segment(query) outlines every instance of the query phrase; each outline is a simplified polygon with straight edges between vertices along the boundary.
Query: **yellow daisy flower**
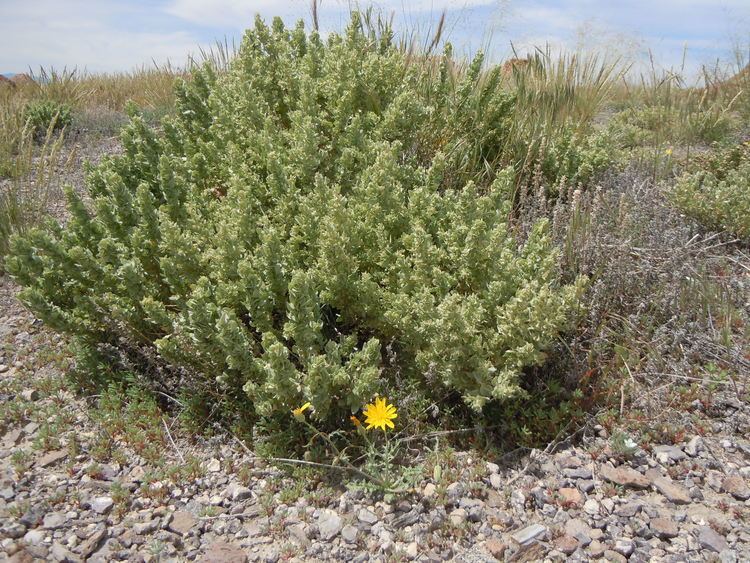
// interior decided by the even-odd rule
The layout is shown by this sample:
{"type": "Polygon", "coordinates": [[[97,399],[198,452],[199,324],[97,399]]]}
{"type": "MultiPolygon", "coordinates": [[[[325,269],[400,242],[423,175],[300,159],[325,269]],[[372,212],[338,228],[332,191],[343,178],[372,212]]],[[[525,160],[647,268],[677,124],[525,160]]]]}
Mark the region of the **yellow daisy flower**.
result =
{"type": "Polygon", "coordinates": [[[304,420],[304,412],[311,407],[311,402],[307,402],[300,407],[292,410],[292,413],[295,419],[300,420],[304,420]]]}
{"type": "Polygon", "coordinates": [[[365,422],[367,425],[367,429],[376,428],[381,428],[384,432],[388,427],[392,429],[396,427],[392,421],[397,417],[397,411],[395,406],[387,403],[386,399],[376,397],[374,404],[369,404],[364,407],[363,412],[365,416],[365,422]]]}

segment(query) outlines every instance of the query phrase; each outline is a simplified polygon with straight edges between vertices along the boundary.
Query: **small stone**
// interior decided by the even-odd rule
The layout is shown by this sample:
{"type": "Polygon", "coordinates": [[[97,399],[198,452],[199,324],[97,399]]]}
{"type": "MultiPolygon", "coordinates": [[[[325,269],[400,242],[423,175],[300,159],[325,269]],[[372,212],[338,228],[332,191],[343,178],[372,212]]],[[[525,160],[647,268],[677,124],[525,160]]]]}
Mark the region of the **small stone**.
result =
{"type": "Polygon", "coordinates": [[[501,489],[503,485],[503,481],[502,477],[498,474],[493,472],[490,476],[490,482],[491,486],[495,489],[501,489]]]}
{"type": "Polygon", "coordinates": [[[138,465],[133,468],[128,475],[127,480],[135,483],[142,482],[146,474],[145,470],[142,466],[138,465]]]}
{"type": "Polygon", "coordinates": [[[750,498],[750,490],[742,477],[738,475],[729,475],[723,480],[721,488],[723,492],[730,494],[736,499],[744,501],[750,498]]]}
{"type": "Polygon", "coordinates": [[[586,513],[592,516],[599,514],[600,510],[600,506],[598,501],[592,498],[585,501],[583,509],[586,513]]]}
{"type": "Polygon", "coordinates": [[[631,539],[622,538],[616,540],[613,549],[616,552],[626,557],[630,556],[633,552],[635,548],[634,543],[631,539]]]}
{"type": "Polygon", "coordinates": [[[592,480],[579,480],[577,483],[578,488],[584,493],[589,493],[594,490],[595,486],[595,482],[592,480]]]}
{"type": "Polygon", "coordinates": [[[555,539],[554,544],[555,548],[561,552],[566,555],[570,555],[579,547],[579,543],[577,539],[569,535],[563,535],[555,539]]]}
{"type": "MultiPolygon", "coordinates": [[[[391,522],[391,526],[395,529],[399,529],[416,524],[419,520],[420,515],[421,511],[414,509],[408,512],[404,513],[397,517],[391,522]]],[[[469,515],[470,519],[472,514],[470,510],[469,515]]]]}
{"type": "Polygon", "coordinates": [[[728,516],[723,512],[709,508],[704,505],[691,505],[687,510],[687,515],[691,522],[700,526],[709,526],[722,534],[728,534],[732,529],[731,521],[728,516]]]}
{"type": "Polygon", "coordinates": [[[322,509],[318,521],[318,527],[322,541],[330,541],[340,532],[343,527],[343,523],[341,518],[335,511],[328,509],[322,509]]]}
{"type": "Polygon", "coordinates": [[[145,535],[150,533],[156,530],[158,526],[158,519],[153,519],[146,522],[137,523],[133,525],[133,530],[136,534],[141,535],[145,535]]]}
{"type": "Polygon", "coordinates": [[[230,498],[234,501],[240,501],[245,500],[252,497],[252,490],[247,487],[237,484],[233,484],[226,488],[225,495],[230,498]]]}
{"type": "Polygon", "coordinates": [[[177,534],[184,536],[190,532],[197,523],[195,516],[191,512],[180,510],[173,513],[170,523],[169,521],[168,529],[177,534]]]}
{"type": "Polygon", "coordinates": [[[221,469],[221,461],[215,458],[212,458],[207,462],[206,467],[206,471],[211,473],[215,473],[220,471],[221,469]]]}
{"type": "Polygon", "coordinates": [[[499,560],[503,560],[506,551],[508,547],[506,543],[496,538],[489,538],[485,543],[485,547],[490,554],[494,557],[499,560]]]}
{"type": "Polygon", "coordinates": [[[487,462],[486,465],[487,469],[490,474],[496,474],[498,473],[500,468],[499,465],[495,464],[496,463],[487,462]]]}
{"type": "MultiPolygon", "coordinates": [[[[605,548],[603,544],[598,540],[594,540],[589,544],[588,549],[591,557],[595,559],[601,557],[605,552],[605,548]]],[[[615,552],[611,552],[618,557],[623,557],[615,552]]]]}
{"type": "Polygon", "coordinates": [[[52,557],[55,561],[66,562],[78,561],[78,558],[74,554],[67,550],[64,546],[57,542],[54,542],[51,548],[50,553],[52,557]]]}
{"type": "Polygon", "coordinates": [[[54,450],[47,453],[41,457],[37,461],[37,465],[41,467],[46,467],[52,465],[57,462],[67,457],[68,453],[64,450],[54,450]]]}
{"type": "Polygon", "coordinates": [[[106,528],[102,525],[92,533],[88,537],[84,543],[82,543],[78,549],[78,553],[85,559],[93,552],[97,549],[102,540],[107,534],[106,528]]]}
{"type": "Polygon", "coordinates": [[[358,520],[366,524],[372,525],[379,521],[378,516],[370,510],[366,508],[359,509],[357,516],[358,520]]]}
{"type": "Polygon", "coordinates": [[[57,512],[52,512],[46,514],[43,519],[42,528],[46,529],[53,530],[57,529],[63,526],[67,520],[64,514],[57,512]]]}
{"type": "Polygon", "coordinates": [[[408,545],[405,551],[406,556],[410,559],[414,559],[418,556],[419,552],[418,546],[417,542],[413,541],[408,544],[408,545]]]}
{"type": "Polygon", "coordinates": [[[26,543],[30,545],[37,545],[42,543],[46,535],[46,534],[43,530],[35,529],[36,530],[31,530],[26,533],[23,538],[26,543]]]}
{"type": "Polygon", "coordinates": [[[450,520],[453,525],[458,526],[462,525],[468,518],[468,514],[466,510],[461,508],[453,510],[449,515],[450,520]]]}
{"type": "Polygon", "coordinates": [[[575,468],[563,469],[563,475],[570,479],[591,479],[593,476],[591,469],[587,467],[579,467],[575,468]]]}
{"type": "Polygon", "coordinates": [[[99,514],[107,514],[113,508],[114,502],[111,497],[101,496],[103,497],[96,497],[90,504],[92,509],[99,514]]]}
{"type": "Polygon", "coordinates": [[[582,465],[582,461],[577,457],[569,455],[562,455],[557,462],[559,466],[565,469],[573,468],[577,468],[582,465]]]}
{"type": "Polygon", "coordinates": [[[590,544],[592,540],[591,536],[593,531],[587,523],[578,518],[574,518],[567,521],[565,525],[565,533],[577,539],[580,543],[584,547],[590,544]]]}
{"type": "Polygon", "coordinates": [[[683,486],[666,477],[651,475],[651,482],[656,489],[669,500],[676,504],[688,504],[692,502],[692,499],[688,490],[683,486]]]}
{"type": "Polygon", "coordinates": [[[437,486],[432,483],[428,483],[424,488],[423,490],[423,494],[424,498],[429,499],[433,498],[436,494],[436,487],[437,486]]]}
{"type": "Polygon", "coordinates": [[[622,517],[631,518],[640,512],[642,508],[642,504],[638,502],[631,502],[626,504],[618,506],[615,512],[616,515],[622,517]]]}
{"type": "Polygon", "coordinates": [[[702,438],[699,436],[694,436],[685,446],[684,450],[688,455],[692,457],[696,457],[700,452],[704,450],[704,444],[702,438]]]}
{"type": "Polygon", "coordinates": [[[667,462],[677,463],[686,459],[687,459],[687,455],[679,447],[670,445],[662,445],[654,447],[654,451],[657,456],[661,455],[666,458],[667,462]]]}
{"type": "Polygon", "coordinates": [[[607,465],[603,465],[600,470],[601,477],[608,481],[621,486],[642,489],[648,488],[650,482],[647,477],[631,468],[622,466],[615,468],[607,465]]]}
{"type": "Polygon", "coordinates": [[[17,445],[20,441],[23,436],[23,430],[17,428],[7,432],[3,438],[3,444],[7,447],[11,448],[17,445]]]}
{"type": "Polygon", "coordinates": [[[244,550],[238,546],[220,541],[218,541],[211,544],[201,560],[202,563],[247,563],[247,556],[244,550]]]}
{"type": "Polygon", "coordinates": [[[678,526],[671,520],[664,518],[656,518],[651,520],[649,525],[652,532],[658,537],[664,539],[674,538],[678,536],[678,526]]]}
{"type": "Polygon", "coordinates": [[[312,543],[309,537],[304,523],[299,523],[288,526],[287,531],[292,542],[298,546],[304,549],[308,548],[312,543]]]}
{"type": "Polygon", "coordinates": [[[39,394],[37,390],[33,389],[24,389],[20,394],[22,398],[26,401],[30,401],[31,402],[39,400],[39,394]]]}
{"type": "Polygon", "coordinates": [[[729,549],[726,549],[719,553],[719,561],[722,563],[737,563],[738,559],[737,555],[734,551],[729,549]]]}
{"type": "Polygon", "coordinates": [[[341,535],[345,542],[352,544],[355,544],[357,540],[358,530],[355,526],[347,525],[341,529],[341,535]]]}
{"type": "Polygon", "coordinates": [[[721,552],[729,547],[726,539],[711,528],[707,526],[702,526],[698,528],[698,541],[701,547],[713,551],[717,553],[721,552]]]}
{"type": "Polygon", "coordinates": [[[562,503],[567,506],[580,506],[583,502],[583,497],[579,490],[575,488],[562,488],[558,490],[562,503]]]}
{"type": "Polygon", "coordinates": [[[454,482],[449,485],[446,489],[446,494],[449,500],[454,503],[457,503],[464,494],[464,486],[458,482],[454,482]]]}
{"type": "Polygon", "coordinates": [[[533,524],[512,534],[511,536],[515,541],[521,545],[527,545],[547,534],[548,529],[544,526],[540,524],[533,524]]]}
{"type": "Polygon", "coordinates": [[[604,550],[603,556],[606,561],[613,563],[627,563],[627,557],[623,555],[616,551],[607,549],[608,550],[604,550]]]}

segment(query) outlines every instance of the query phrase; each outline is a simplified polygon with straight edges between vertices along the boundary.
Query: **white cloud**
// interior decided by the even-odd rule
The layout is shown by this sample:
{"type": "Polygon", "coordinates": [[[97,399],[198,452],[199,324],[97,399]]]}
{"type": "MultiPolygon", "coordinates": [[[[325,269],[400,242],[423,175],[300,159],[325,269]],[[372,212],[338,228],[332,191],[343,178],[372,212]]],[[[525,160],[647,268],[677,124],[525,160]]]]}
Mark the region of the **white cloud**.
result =
{"type": "Polygon", "coordinates": [[[3,16],[0,20],[0,72],[22,72],[31,69],[37,71],[39,67],[74,68],[101,71],[127,70],[137,66],[170,61],[178,65],[187,62],[189,54],[198,52],[198,41],[189,32],[176,30],[165,33],[154,30],[139,29],[137,25],[117,25],[118,19],[133,18],[131,13],[121,11],[110,3],[99,2],[39,0],[34,2],[16,3],[4,7],[3,16]]]}
{"type": "MultiPolygon", "coordinates": [[[[311,9],[311,0],[171,0],[165,8],[165,12],[196,24],[218,27],[228,27],[243,29],[251,25],[256,13],[268,18],[275,15],[297,18],[309,16],[311,9]]],[[[328,15],[345,13],[351,8],[370,5],[387,12],[410,15],[425,13],[440,14],[443,10],[458,11],[480,6],[490,6],[500,4],[504,0],[374,0],[370,2],[358,2],[354,0],[320,0],[318,7],[319,13],[328,15]]]]}

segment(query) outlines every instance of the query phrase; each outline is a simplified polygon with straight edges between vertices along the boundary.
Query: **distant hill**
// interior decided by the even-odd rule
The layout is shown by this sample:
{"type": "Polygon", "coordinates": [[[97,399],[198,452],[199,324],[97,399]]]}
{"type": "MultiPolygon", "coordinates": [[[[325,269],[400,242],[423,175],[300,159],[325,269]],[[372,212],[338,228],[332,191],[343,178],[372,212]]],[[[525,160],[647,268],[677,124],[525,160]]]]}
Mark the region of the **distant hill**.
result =
{"type": "Polygon", "coordinates": [[[9,78],[13,77],[16,73],[0,73],[7,78],[9,78]]]}

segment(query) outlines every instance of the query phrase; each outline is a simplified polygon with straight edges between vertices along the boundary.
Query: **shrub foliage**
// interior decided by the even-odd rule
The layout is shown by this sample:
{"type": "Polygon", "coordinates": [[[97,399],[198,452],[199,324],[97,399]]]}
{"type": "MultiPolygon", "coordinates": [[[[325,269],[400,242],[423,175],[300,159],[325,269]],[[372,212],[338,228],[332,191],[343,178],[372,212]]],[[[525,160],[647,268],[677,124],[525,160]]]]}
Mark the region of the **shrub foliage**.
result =
{"type": "Polygon", "coordinates": [[[672,192],[673,201],[683,211],[709,228],[727,231],[744,239],[750,239],[750,143],[744,143],[736,146],[719,150],[711,155],[705,163],[699,163],[706,167],[696,172],[688,172],[678,181],[672,192]]]}
{"type": "Polygon", "coordinates": [[[26,105],[24,112],[24,118],[30,128],[38,138],[42,138],[47,132],[50,127],[55,131],[60,130],[70,125],[72,121],[72,110],[70,105],[49,100],[41,100],[31,102],[26,105]]]}
{"type": "Polygon", "coordinates": [[[522,369],[543,362],[544,352],[569,321],[584,281],[561,287],[556,280],[557,258],[544,221],[537,223],[523,244],[513,236],[507,220],[514,184],[513,172],[500,168],[505,128],[515,100],[498,86],[499,70],[482,71],[481,55],[463,70],[452,64],[449,47],[443,59],[409,57],[394,43],[389,30],[370,31],[356,15],[346,32],[323,41],[318,34],[257,20],[228,71],[217,76],[209,65],[177,86],[176,115],[164,119],[162,132],[149,129],[136,114],[122,133],[124,151],[91,170],[87,180],[90,204],[68,190],[70,221],[16,239],[8,267],[24,287],[21,298],[52,327],[74,335],[89,350],[106,345],[141,350],[146,356],[181,369],[183,385],[210,390],[216,400],[228,399],[261,417],[283,413],[309,399],[321,421],[345,415],[403,378],[426,397],[439,398],[454,391],[475,409],[519,394],[522,369]]]}

